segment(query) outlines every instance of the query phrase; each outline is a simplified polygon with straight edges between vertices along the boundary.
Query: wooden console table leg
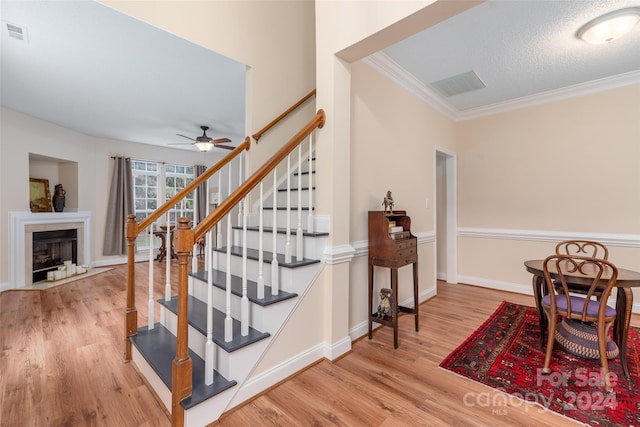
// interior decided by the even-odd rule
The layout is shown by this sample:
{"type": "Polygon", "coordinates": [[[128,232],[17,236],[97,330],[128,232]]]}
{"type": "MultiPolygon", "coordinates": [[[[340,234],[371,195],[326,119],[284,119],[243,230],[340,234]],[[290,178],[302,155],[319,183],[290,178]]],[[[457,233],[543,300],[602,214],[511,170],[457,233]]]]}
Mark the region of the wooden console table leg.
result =
{"type": "Polygon", "coordinates": [[[374,277],[373,279],[374,271],[374,266],[370,259],[368,266],[368,284],[369,288],[368,297],[368,314],[367,312],[368,320],[368,338],[372,340],[372,326],[371,313],[373,305],[373,285],[374,277]]]}
{"type": "Polygon", "coordinates": [[[415,328],[416,333],[419,331],[419,321],[418,290],[418,262],[416,261],[413,265],[413,274],[414,306],[415,328]]]}
{"type": "Polygon", "coordinates": [[[398,347],[398,293],[398,268],[391,268],[391,285],[393,297],[393,318],[394,340],[394,348],[397,349],[398,347]]]}

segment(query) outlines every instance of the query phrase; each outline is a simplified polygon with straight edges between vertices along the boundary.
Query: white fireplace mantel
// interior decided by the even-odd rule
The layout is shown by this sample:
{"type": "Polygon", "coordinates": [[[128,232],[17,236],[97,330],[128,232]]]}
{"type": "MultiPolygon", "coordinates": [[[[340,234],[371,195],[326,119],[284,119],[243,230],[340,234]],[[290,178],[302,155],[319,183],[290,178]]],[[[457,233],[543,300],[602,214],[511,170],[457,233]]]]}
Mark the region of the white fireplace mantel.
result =
{"type": "Polygon", "coordinates": [[[81,229],[78,235],[78,257],[82,259],[82,264],[90,265],[90,219],[91,213],[87,211],[75,212],[61,212],[39,213],[11,211],[9,215],[9,288],[13,289],[25,287],[27,283],[31,285],[31,277],[26,277],[27,266],[26,262],[32,263],[31,259],[27,260],[26,251],[31,242],[27,242],[25,237],[29,231],[41,227],[48,229],[55,229],[58,225],[63,229],[74,223],[79,224],[81,229]]]}

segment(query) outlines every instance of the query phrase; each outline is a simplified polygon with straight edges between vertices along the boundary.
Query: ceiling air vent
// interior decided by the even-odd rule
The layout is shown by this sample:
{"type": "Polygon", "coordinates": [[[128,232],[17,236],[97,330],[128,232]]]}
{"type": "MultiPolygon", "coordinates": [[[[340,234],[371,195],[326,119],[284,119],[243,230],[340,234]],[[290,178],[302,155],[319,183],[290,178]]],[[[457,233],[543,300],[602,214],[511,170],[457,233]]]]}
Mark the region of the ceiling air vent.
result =
{"type": "Polygon", "coordinates": [[[21,27],[7,23],[6,25],[10,37],[20,40],[24,40],[26,36],[26,30],[21,27]]]}
{"type": "Polygon", "coordinates": [[[431,83],[430,85],[446,97],[451,97],[460,94],[487,87],[473,70],[467,72],[431,83]]]}

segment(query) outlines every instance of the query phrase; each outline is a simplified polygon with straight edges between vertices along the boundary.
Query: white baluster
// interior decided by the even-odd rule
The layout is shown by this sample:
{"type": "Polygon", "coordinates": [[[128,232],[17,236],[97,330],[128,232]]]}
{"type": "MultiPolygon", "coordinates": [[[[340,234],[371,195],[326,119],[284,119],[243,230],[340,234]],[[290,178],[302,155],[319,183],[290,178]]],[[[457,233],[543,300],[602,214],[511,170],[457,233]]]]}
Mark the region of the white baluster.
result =
{"type": "MultiPolygon", "coordinates": [[[[231,212],[227,216],[227,238],[226,261],[226,305],[225,330],[225,341],[230,342],[233,338],[233,320],[231,316],[231,255],[232,237],[231,212]]],[[[231,194],[231,168],[229,165],[228,188],[228,194],[231,194]]]]}
{"type": "Polygon", "coordinates": [[[302,147],[300,144],[298,147],[298,196],[297,200],[298,208],[298,220],[296,232],[296,261],[303,261],[303,241],[302,218],[302,152],[302,147]]]}
{"type": "MultiPolygon", "coordinates": [[[[165,263],[165,300],[168,301],[171,299],[171,274],[170,263],[171,255],[170,251],[171,243],[171,230],[170,213],[168,210],[167,214],[166,225],[165,248],[166,252],[165,263]]],[[[164,316],[166,311],[162,309],[161,314],[163,324],[166,324],[164,316]]]]}
{"type": "MultiPolygon", "coordinates": [[[[265,293],[265,283],[263,274],[264,252],[264,230],[263,193],[263,182],[260,182],[259,193],[259,243],[258,266],[259,270],[257,282],[257,299],[264,299],[265,293]]],[[[275,236],[275,229],[274,234],[275,236]]]]}
{"type": "Polygon", "coordinates": [[[290,154],[287,158],[287,174],[286,203],[286,234],[285,257],[285,263],[292,263],[291,235],[291,184],[290,179],[291,175],[290,158],[290,154]]]}
{"type": "MultiPolygon", "coordinates": [[[[239,155],[238,156],[238,164],[239,176],[238,189],[242,184],[242,154],[241,154],[239,155]]],[[[238,221],[237,223],[240,227],[242,223],[242,219],[243,205],[245,202],[245,200],[241,200],[238,205],[238,221]]]]}
{"type": "Polygon", "coordinates": [[[149,281],[148,290],[149,294],[148,305],[148,329],[150,330],[154,329],[154,297],[153,293],[154,269],[154,264],[153,266],[154,258],[153,254],[154,248],[154,237],[153,232],[154,228],[154,224],[152,223],[149,228],[149,275],[148,279],[149,281]]]}
{"type": "Polygon", "coordinates": [[[273,230],[272,234],[273,238],[273,245],[272,251],[273,251],[271,264],[272,274],[272,280],[271,287],[272,295],[278,295],[279,291],[279,265],[277,257],[277,168],[278,167],[274,168],[273,183],[273,230]]]}
{"type": "MultiPolygon", "coordinates": [[[[221,179],[222,173],[220,170],[218,173],[218,196],[217,205],[219,206],[222,202],[222,183],[221,179]]],[[[222,247],[222,237],[221,228],[218,223],[216,226],[217,231],[216,242],[216,247],[218,248],[222,247]]]]}
{"type": "Polygon", "coordinates": [[[308,204],[309,208],[307,220],[307,233],[314,233],[314,221],[312,208],[313,206],[313,134],[312,132],[309,137],[308,167],[308,189],[309,187],[308,196],[309,202],[308,204]]]}
{"type": "Polygon", "coordinates": [[[242,211],[242,243],[243,247],[242,254],[242,288],[241,311],[241,336],[247,336],[249,332],[249,302],[247,294],[247,223],[246,202],[246,198],[245,198],[242,211]]]}
{"type": "MultiPolygon", "coordinates": [[[[210,386],[213,382],[215,365],[215,351],[214,344],[212,340],[213,328],[213,277],[211,269],[208,269],[207,282],[207,339],[205,347],[205,384],[210,386]]],[[[205,259],[210,259],[213,254],[212,251],[213,233],[210,229],[206,234],[205,249],[205,259]]]]}
{"type": "MultiPolygon", "coordinates": [[[[197,211],[198,207],[197,200],[197,195],[198,189],[196,188],[193,192],[193,216],[192,229],[197,225],[197,211]]],[[[192,262],[191,271],[195,273],[198,271],[198,260],[196,255],[197,253],[197,244],[194,240],[194,244],[192,250],[192,262]]],[[[194,280],[195,280],[190,274],[188,277],[188,294],[193,296],[194,280]]]]}

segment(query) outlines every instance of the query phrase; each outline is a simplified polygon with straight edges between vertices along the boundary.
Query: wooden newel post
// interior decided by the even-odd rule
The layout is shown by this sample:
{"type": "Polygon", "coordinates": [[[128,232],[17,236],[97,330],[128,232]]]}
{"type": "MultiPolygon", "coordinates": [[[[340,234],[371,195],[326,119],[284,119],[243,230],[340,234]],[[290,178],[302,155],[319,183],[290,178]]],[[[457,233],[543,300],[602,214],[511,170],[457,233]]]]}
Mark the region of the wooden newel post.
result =
{"type": "Polygon", "coordinates": [[[172,426],[184,426],[184,410],[180,404],[181,400],[192,394],[192,362],[189,356],[188,347],[188,257],[194,246],[194,232],[189,226],[189,218],[178,218],[178,225],[174,232],[174,249],[177,254],[179,267],[178,274],[178,303],[177,324],[176,355],[172,363],[172,426]]]}
{"type": "Polygon", "coordinates": [[[127,257],[128,261],[127,288],[127,306],[125,312],[125,361],[129,361],[132,359],[131,348],[131,340],[128,338],[137,334],[137,310],[135,306],[135,251],[134,247],[138,232],[136,220],[136,215],[130,214],[127,218],[125,233],[128,243],[128,248],[127,257]]]}

